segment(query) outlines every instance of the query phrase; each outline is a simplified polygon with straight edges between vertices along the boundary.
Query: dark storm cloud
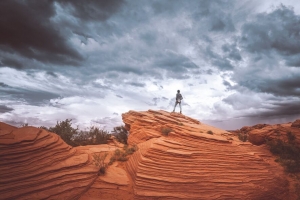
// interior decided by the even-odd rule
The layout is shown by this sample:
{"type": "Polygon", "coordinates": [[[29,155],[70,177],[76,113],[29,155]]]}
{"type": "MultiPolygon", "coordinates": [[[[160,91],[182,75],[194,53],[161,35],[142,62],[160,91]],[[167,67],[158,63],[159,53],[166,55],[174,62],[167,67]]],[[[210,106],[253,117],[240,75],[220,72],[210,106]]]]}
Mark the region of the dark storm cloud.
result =
{"type": "Polygon", "coordinates": [[[237,45],[231,44],[232,45],[226,44],[225,43],[222,47],[223,52],[225,52],[229,58],[235,60],[240,61],[242,58],[239,51],[236,46],[237,45]]]}
{"type": "Polygon", "coordinates": [[[157,34],[156,36],[155,32],[144,32],[146,33],[141,33],[140,37],[146,44],[150,46],[154,45],[157,39],[157,34]]]}
{"type": "MultiPolygon", "coordinates": [[[[235,77],[239,85],[232,87],[238,90],[242,89],[239,87],[245,87],[253,91],[263,93],[268,93],[272,94],[276,96],[300,96],[300,74],[295,74],[283,75],[280,77],[275,78],[271,78],[268,76],[260,76],[250,71],[246,75],[245,73],[243,77],[235,77]]],[[[239,76],[241,75],[236,75],[239,76]]]]}
{"type": "Polygon", "coordinates": [[[145,84],[144,83],[136,82],[127,82],[127,84],[137,87],[145,87],[145,84]]]}
{"type": "Polygon", "coordinates": [[[8,66],[16,69],[20,69],[24,68],[23,64],[19,62],[16,60],[8,58],[3,58],[5,59],[0,60],[0,66],[8,66]]]}
{"type": "Polygon", "coordinates": [[[56,73],[49,71],[47,71],[46,74],[56,78],[58,77],[56,73]]]}
{"type": "Polygon", "coordinates": [[[259,14],[254,20],[243,25],[242,32],[241,43],[246,50],[252,53],[267,53],[272,50],[274,50],[286,60],[288,65],[296,66],[300,66],[299,58],[300,54],[300,25],[300,16],[295,14],[292,9],[281,5],[272,12],[259,14]],[[295,57],[290,62],[289,57],[295,54],[295,57]]]}
{"type": "Polygon", "coordinates": [[[9,112],[15,109],[8,107],[4,105],[0,105],[0,113],[4,113],[9,112]]]}
{"type": "Polygon", "coordinates": [[[212,17],[210,22],[211,24],[211,31],[229,31],[231,32],[235,30],[233,23],[231,19],[231,16],[223,13],[222,14],[218,13],[219,14],[212,17]]]}
{"type": "Polygon", "coordinates": [[[209,47],[208,46],[205,50],[206,57],[208,58],[212,65],[216,66],[216,67],[222,71],[234,70],[234,67],[226,57],[222,56],[215,52],[209,47]]]}
{"type": "Polygon", "coordinates": [[[0,82],[0,87],[10,87],[8,85],[2,82],[0,82]]]}
{"type": "Polygon", "coordinates": [[[156,54],[155,61],[153,64],[153,66],[168,70],[169,71],[174,71],[178,73],[183,73],[188,71],[188,69],[197,69],[198,67],[197,65],[188,58],[186,56],[170,51],[166,51],[161,54],[157,55],[156,54]]]}
{"type": "Polygon", "coordinates": [[[296,101],[280,102],[273,103],[270,105],[268,110],[253,114],[248,115],[245,117],[265,117],[284,116],[299,115],[300,111],[300,100],[296,101]]]}
{"type": "Polygon", "coordinates": [[[106,20],[113,14],[118,11],[120,7],[124,4],[124,0],[84,0],[86,1],[78,0],[57,0],[57,2],[61,3],[64,7],[70,6],[72,7],[71,11],[72,15],[83,20],[91,20],[98,21],[98,20],[102,21],[106,20]]]}
{"type": "MultiPolygon", "coordinates": [[[[84,59],[79,53],[66,42],[67,38],[60,30],[60,27],[55,27],[51,21],[50,18],[55,15],[55,10],[53,5],[53,1],[46,1],[32,0],[28,1],[14,0],[4,0],[0,2],[0,49],[6,52],[18,53],[18,54],[28,58],[34,59],[45,62],[76,65],[84,59]]],[[[12,67],[22,68],[24,67],[6,59],[1,61],[12,67]]]]}
{"type": "Polygon", "coordinates": [[[233,86],[228,82],[229,81],[223,80],[223,86],[224,84],[227,88],[228,89],[229,89],[233,86]]]}
{"type": "Polygon", "coordinates": [[[28,104],[33,105],[41,105],[45,103],[45,101],[47,101],[54,98],[58,98],[59,96],[60,95],[50,92],[44,91],[40,91],[21,89],[9,87],[9,89],[5,88],[0,88],[0,92],[2,96],[2,98],[9,98],[11,101],[12,99],[19,100],[23,100],[27,102],[28,104]]]}

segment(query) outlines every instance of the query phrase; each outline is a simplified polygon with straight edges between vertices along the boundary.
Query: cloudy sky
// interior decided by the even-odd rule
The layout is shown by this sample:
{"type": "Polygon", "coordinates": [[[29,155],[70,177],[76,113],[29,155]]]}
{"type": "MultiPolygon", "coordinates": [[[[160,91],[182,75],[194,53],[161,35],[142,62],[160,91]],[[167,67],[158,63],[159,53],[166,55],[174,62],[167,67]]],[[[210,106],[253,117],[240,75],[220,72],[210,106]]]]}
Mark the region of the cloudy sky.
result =
{"type": "Polygon", "coordinates": [[[36,126],[53,126],[59,120],[73,119],[73,124],[82,128],[94,125],[107,129],[122,124],[121,114],[130,110],[141,111],[151,109],[173,111],[176,90],[180,89],[183,96],[183,113],[211,125],[225,129],[235,129],[258,123],[283,123],[300,118],[300,3],[296,0],[243,0],[210,0],[111,0],[107,1],[91,0],[0,0],[0,121],[16,125],[26,123],[36,126]]]}

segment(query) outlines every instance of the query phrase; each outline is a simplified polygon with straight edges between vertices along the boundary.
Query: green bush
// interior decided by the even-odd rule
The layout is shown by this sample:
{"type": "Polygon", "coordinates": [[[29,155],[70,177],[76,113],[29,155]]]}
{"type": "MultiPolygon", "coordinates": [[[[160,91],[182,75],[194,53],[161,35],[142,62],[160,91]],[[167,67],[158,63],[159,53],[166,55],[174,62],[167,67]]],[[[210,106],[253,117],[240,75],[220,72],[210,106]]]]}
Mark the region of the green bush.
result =
{"type": "Polygon", "coordinates": [[[93,154],[94,161],[93,159],[93,161],[94,165],[98,167],[99,168],[98,173],[98,175],[104,175],[106,172],[107,164],[104,162],[107,155],[107,153],[101,155],[100,153],[96,154],[93,154]]]}
{"type": "Polygon", "coordinates": [[[128,135],[128,131],[126,130],[124,126],[117,126],[116,128],[115,126],[112,132],[112,135],[114,135],[118,142],[125,144],[127,144],[128,135]]]}
{"type": "Polygon", "coordinates": [[[110,139],[111,135],[110,133],[109,135],[109,132],[104,130],[100,130],[99,128],[92,126],[94,127],[91,127],[89,131],[89,135],[91,139],[91,143],[94,144],[107,144],[108,139],[110,139]]]}
{"type": "Polygon", "coordinates": [[[57,134],[68,144],[72,146],[87,145],[106,144],[110,138],[111,136],[108,131],[102,130],[96,127],[92,126],[89,130],[85,131],[79,131],[77,126],[77,128],[76,129],[72,127],[71,119],[67,119],[64,121],[57,122],[56,126],[54,127],[47,128],[43,126],[39,127],[41,128],[51,132],[53,132],[57,134]]]}
{"type": "Polygon", "coordinates": [[[169,133],[173,131],[171,128],[167,127],[163,127],[161,128],[161,132],[164,136],[168,136],[169,133]]]}
{"type": "Polygon", "coordinates": [[[294,143],[294,142],[296,138],[296,137],[293,133],[289,131],[288,133],[287,131],[287,136],[289,144],[290,143],[294,143]]]}
{"type": "Polygon", "coordinates": [[[47,131],[49,131],[49,129],[48,128],[44,126],[41,126],[37,128],[43,129],[47,131]]]}
{"type": "Polygon", "coordinates": [[[208,132],[207,130],[207,134],[209,134],[213,135],[213,133],[210,129],[208,132]]]}
{"type": "Polygon", "coordinates": [[[300,172],[300,147],[295,142],[296,136],[289,132],[287,135],[288,139],[288,142],[284,142],[280,139],[276,139],[269,141],[266,142],[269,147],[271,152],[275,155],[279,156],[280,157],[276,160],[282,164],[285,167],[286,171],[294,173],[295,172],[300,172]]]}
{"type": "Polygon", "coordinates": [[[128,157],[127,156],[132,154],[139,149],[138,148],[136,145],[131,146],[133,147],[128,147],[128,145],[124,145],[123,150],[117,149],[115,150],[114,154],[110,159],[109,165],[113,164],[115,161],[119,161],[123,162],[128,160],[128,157]]]}
{"type": "Polygon", "coordinates": [[[133,154],[136,150],[137,152],[138,147],[135,145],[133,145],[133,146],[129,148],[128,145],[124,145],[123,150],[125,151],[126,155],[130,155],[133,154]]]}
{"type": "Polygon", "coordinates": [[[247,134],[243,133],[238,133],[238,139],[241,141],[246,142],[248,138],[247,134]]]}
{"type": "Polygon", "coordinates": [[[67,119],[64,121],[57,122],[56,126],[54,127],[50,127],[49,130],[51,132],[58,134],[66,143],[70,145],[75,146],[75,144],[73,140],[72,142],[72,137],[78,133],[78,128],[76,128],[76,129],[71,126],[72,125],[71,121],[72,121],[71,119],[67,119]]]}

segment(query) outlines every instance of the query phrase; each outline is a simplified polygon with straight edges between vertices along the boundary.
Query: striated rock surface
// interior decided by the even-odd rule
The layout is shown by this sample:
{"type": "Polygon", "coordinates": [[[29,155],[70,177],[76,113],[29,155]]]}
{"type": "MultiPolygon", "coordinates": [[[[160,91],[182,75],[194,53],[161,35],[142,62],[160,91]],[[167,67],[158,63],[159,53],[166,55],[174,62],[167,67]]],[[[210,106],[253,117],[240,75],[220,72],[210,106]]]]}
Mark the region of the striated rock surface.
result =
{"type": "Polygon", "coordinates": [[[294,121],[291,125],[291,127],[300,128],[300,119],[298,119],[294,121]]]}
{"type": "Polygon", "coordinates": [[[240,142],[236,137],[232,137],[233,134],[201,123],[195,120],[180,114],[149,110],[146,112],[140,112],[130,111],[122,115],[123,120],[130,133],[128,144],[137,144],[139,149],[126,163],[126,168],[132,181],[134,194],[136,199],[238,199],[288,199],[288,183],[281,166],[274,162],[272,156],[264,146],[255,146],[247,142],[240,142]],[[167,127],[171,130],[166,137],[162,133],[162,129],[167,127]]]}
{"type": "Polygon", "coordinates": [[[33,127],[29,127],[17,128],[0,122],[0,194],[0,199],[77,199],[84,193],[97,177],[97,169],[92,163],[91,157],[86,153],[80,151],[68,145],[57,135],[41,129],[33,127]]]}
{"type": "Polygon", "coordinates": [[[241,128],[240,130],[232,131],[232,133],[237,134],[243,134],[248,136],[248,139],[252,144],[259,145],[263,144],[267,141],[265,140],[280,139],[287,142],[288,138],[287,135],[289,132],[296,136],[296,141],[300,146],[300,120],[298,119],[292,123],[278,124],[273,125],[265,124],[260,124],[252,126],[246,126],[241,128]]]}
{"type": "MultiPolygon", "coordinates": [[[[196,120],[181,114],[150,110],[143,112],[130,111],[122,115],[125,126],[130,132],[128,140],[129,145],[138,145],[138,150],[133,154],[128,156],[129,160],[125,162],[117,161],[107,167],[105,176],[97,176],[98,169],[93,163],[93,154],[107,154],[105,163],[109,162],[116,149],[122,149],[123,145],[112,140],[111,144],[82,146],[73,148],[67,144],[57,135],[38,128],[30,127],[17,128],[0,122],[0,199],[77,199],[81,200],[102,199],[108,200],[113,199],[121,200],[142,199],[193,199],[197,200],[222,199],[255,199],[259,200],[270,199],[294,199],[290,192],[290,185],[282,167],[274,162],[274,158],[265,145],[256,146],[248,142],[242,142],[232,133],[201,123],[196,120]]],[[[253,127],[244,127],[243,131],[253,132],[264,129],[266,133],[273,132],[269,126],[264,124],[253,127]]],[[[279,133],[285,133],[288,128],[300,129],[289,124],[278,126],[279,133]]]]}

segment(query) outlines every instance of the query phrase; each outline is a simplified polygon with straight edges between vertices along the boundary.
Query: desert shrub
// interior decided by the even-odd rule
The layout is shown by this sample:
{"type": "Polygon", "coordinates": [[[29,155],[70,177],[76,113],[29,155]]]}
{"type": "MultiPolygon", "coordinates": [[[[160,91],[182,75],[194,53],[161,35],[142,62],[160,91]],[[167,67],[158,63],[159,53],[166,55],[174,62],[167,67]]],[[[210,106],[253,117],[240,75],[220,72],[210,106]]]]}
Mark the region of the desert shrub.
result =
{"type": "Polygon", "coordinates": [[[163,127],[161,128],[161,132],[164,136],[168,136],[169,133],[173,131],[171,128],[167,127],[163,127]]]}
{"type": "Polygon", "coordinates": [[[57,134],[68,144],[72,146],[77,146],[82,145],[82,146],[86,145],[105,144],[107,143],[111,136],[111,134],[107,131],[100,129],[97,127],[92,126],[89,130],[79,131],[77,126],[77,128],[76,129],[72,127],[71,119],[67,119],[64,121],[57,122],[56,126],[48,128],[43,126],[39,127],[48,131],[53,132],[57,134]]]}
{"type": "Polygon", "coordinates": [[[208,129],[207,134],[209,134],[213,135],[213,133],[210,129],[209,131],[208,129]]]}
{"type": "Polygon", "coordinates": [[[75,146],[74,142],[71,140],[74,134],[75,135],[76,135],[78,131],[78,128],[76,128],[76,129],[71,126],[72,125],[71,121],[72,121],[71,119],[67,119],[64,121],[57,122],[56,126],[55,127],[51,127],[50,126],[49,131],[55,133],[61,137],[66,143],[70,145],[75,146]]]}
{"type": "Polygon", "coordinates": [[[123,150],[117,149],[116,149],[114,153],[110,159],[109,165],[113,164],[115,161],[119,161],[123,162],[128,160],[128,157],[127,156],[132,154],[139,149],[138,148],[136,145],[131,146],[133,147],[128,147],[128,145],[124,145],[123,150]]]}
{"type": "Polygon", "coordinates": [[[116,149],[113,156],[111,157],[110,162],[111,160],[113,164],[114,161],[126,161],[128,160],[127,155],[125,151],[122,151],[118,149],[116,149]]]}
{"type": "Polygon", "coordinates": [[[183,123],[179,122],[178,125],[183,126],[183,123]]]}
{"type": "Polygon", "coordinates": [[[128,135],[128,131],[126,130],[124,126],[117,126],[116,128],[115,126],[112,132],[112,135],[114,135],[118,142],[119,141],[120,143],[127,144],[128,135]]]}
{"type": "Polygon", "coordinates": [[[88,130],[83,131],[79,131],[76,135],[73,135],[72,139],[75,144],[75,146],[82,145],[82,146],[87,145],[106,144],[110,138],[111,136],[108,131],[103,130],[93,126],[88,130]]]}
{"type": "Polygon", "coordinates": [[[273,154],[278,156],[279,158],[275,159],[279,162],[285,167],[286,171],[291,172],[300,172],[300,146],[295,143],[295,137],[292,133],[288,133],[287,138],[288,136],[288,142],[283,142],[283,141],[279,139],[275,139],[266,142],[270,149],[270,150],[273,154]]]}
{"type": "Polygon", "coordinates": [[[25,123],[20,126],[22,127],[26,127],[30,125],[27,123],[25,123]]]}
{"type": "Polygon", "coordinates": [[[287,135],[288,141],[289,143],[293,143],[295,141],[296,137],[290,130],[288,133],[287,131],[287,135]]]}
{"type": "Polygon", "coordinates": [[[124,145],[123,150],[125,151],[126,155],[130,155],[134,153],[134,152],[138,150],[138,147],[135,145],[131,146],[133,147],[128,147],[128,145],[124,145]]]}
{"type": "Polygon", "coordinates": [[[75,135],[73,135],[73,142],[76,144],[73,146],[81,146],[79,145],[83,146],[92,144],[92,141],[89,135],[89,132],[87,131],[80,131],[75,135]]]}
{"type": "Polygon", "coordinates": [[[107,153],[101,155],[100,153],[96,154],[93,154],[94,161],[93,159],[93,161],[94,165],[98,167],[99,168],[98,175],[104,175],[106,172],[107,164],[104,162],[107,155],[107,153]]]}
{"type": "Polygon", "coordinates": [[[44,126],[41,126],[37,128],[43,129],[47,131],[49,131],[49,129],[48,128],[44,126]]]}
{"type": "Polygon", "coordinates": [[[238,139],[241,141],[246,142],[248,138],[247,134],[243,133],[238,133],[238,139]]]}
{"type": "Polygon", "coordinates": [[[109,138],[110,140],[111,134],[109,134],[109,132],[104,130],[100,130],[99,128],[92,126],[94,127],[91,127],[89,131],[89,135],[91,139],[91,143],[94,144],[106,144],[108,140],[109,138]]]}

